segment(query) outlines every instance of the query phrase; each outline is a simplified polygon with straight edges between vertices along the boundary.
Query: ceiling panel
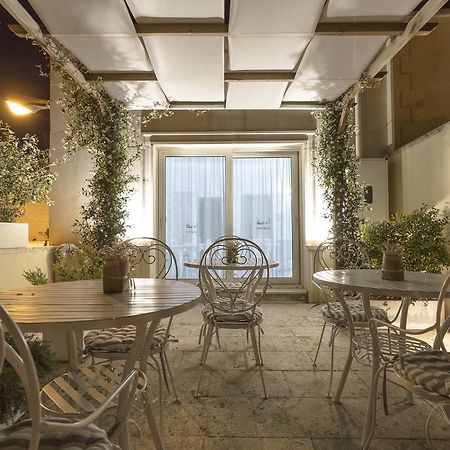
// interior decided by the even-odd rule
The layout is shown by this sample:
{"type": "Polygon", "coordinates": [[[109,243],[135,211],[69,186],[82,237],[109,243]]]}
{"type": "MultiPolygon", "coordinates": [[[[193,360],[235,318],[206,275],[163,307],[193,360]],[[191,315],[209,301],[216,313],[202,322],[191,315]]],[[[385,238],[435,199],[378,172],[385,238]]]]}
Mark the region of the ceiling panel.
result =
{"type": "Polygon", "coordinates": [[[357,80],[306,80],[297,78],[291,84],[283,100],[285,101],[298,102],[304,102],[311,101],[315,102],[325,100],[331,100],[336,98],[352,85],[357,80]]]}
{"type": "Polygon", "coordinates": [[[224,49],[223,38],[219,37],[177,36],[157,36],[143,38],[150,55],[159,82],[164,92],[170,101],[224,101],[224,49]]]}
{"type": "Polygon", "coordinates": [[[135,35],[134,26],[124,2],[115,0],[79,0],[70,2],[58,0],[30,0],[31,4],[42,20],[49,31],[76,57],[91,71],[148,71],[152,70],[152,66],[140,39],[135,35]]]}
{"type": "Polygon", "coordinates": [[[290,70],[294,68],[312,36],[324,4],[326,0],[280,0],[276,2],[269,0],[231,0],[229,31],[229,70],[290,70]]]}
{"type": "Polygon", "coordinates": [[[228,86],[226,105],[226,109],[278,109],[281,103],[288,83],[286,82],[230,82],[228,86]]]}
{"type": "Polygon", "coordinates": [[[207,22],[212,22],[223,21],[224,15],[224,0],[169,0],[127,0],[127,3],[138,23],[145,23],[160,22],[164,19],[170,18],[172,23],[187,21],[181,19],[194,19],[188,22],[203,22],[197,19],[213,19],[207,22]]]}
{"type": "Polygon", "coordinates": [[[155,107],[166,105],[166,99],[160,87],[158,82],[141,81],[129,82],[108,82],[103,83],[106,89],[111,96],[119,100],[124,101],[128,109],[133,110],[138,110],[151,109],[155,107]]]}
{"type": "Polygon", "coordinates": [[[329,0],[323,12],[321,21],[362,21],[366,22],[389,21],[397,21],[405,19],[408,14],[420,3],[420,0],[333,0],[329,0]]]}

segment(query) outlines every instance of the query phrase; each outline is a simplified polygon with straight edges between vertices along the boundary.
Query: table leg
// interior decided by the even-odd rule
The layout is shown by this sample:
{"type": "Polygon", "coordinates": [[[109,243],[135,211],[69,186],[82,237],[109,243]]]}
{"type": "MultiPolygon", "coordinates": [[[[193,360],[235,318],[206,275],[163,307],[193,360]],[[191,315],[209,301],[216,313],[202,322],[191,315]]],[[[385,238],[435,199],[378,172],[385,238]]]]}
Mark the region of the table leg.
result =
{"type": "MultiPolygon", "coordinates": [[[[129,442],[128,417],[130,412],[130,408],[134,400],[135,392],[137,385],[137,379],[133,384],[130,389],[123,390],[119,395],[117,414],[118,422],[121,427],[119,437],[119,444],[122,450],[129,450],[130,447],[129,442]]],[[[123,380],[134,368],[137,361],[141,355],[145,339],[146,331],[146,322],[136,325],[136,335],[134,344],[125,363],[122,378],[123,380]]]]}
{"type": "Polygon", "coordinates": [[[353,340],[355,333],[354,327],[353,320],[351,315],[347,304],[343,296],[341,291],[337,290],[333,290],[333,293],[338,299],[342,306],[345,314],[349,332],[349,345],[347,359],[339,383],[336,393],[333,400],[336,403],[340,403],[340,399],[350,370],[353,359],[353,340]]]}
{"type": "Polygon", "coordinates": [[[69,370],[72,371],[78,371],[79,367],[78,355],[78,351],[76,343],[76,339],[75,332],[71,331],[73,332],[66,332],[66,337],[68,352],[69,366],[69,370]]]}

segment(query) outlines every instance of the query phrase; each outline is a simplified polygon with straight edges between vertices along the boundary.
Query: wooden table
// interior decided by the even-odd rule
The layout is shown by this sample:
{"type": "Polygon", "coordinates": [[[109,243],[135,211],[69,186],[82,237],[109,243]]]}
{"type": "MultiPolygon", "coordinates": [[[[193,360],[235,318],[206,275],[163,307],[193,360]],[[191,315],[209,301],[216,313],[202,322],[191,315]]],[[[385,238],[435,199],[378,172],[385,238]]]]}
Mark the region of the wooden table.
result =
{"type": "MultiPolygon", "coordinates": [[[[409,306],[411,298],[423,298],[436,299],[438,296],[445,279],[444,275],[405,271],[404,281],[382,280],[381,275],[381,270],[348,269],[350,270],[330,270],[318,272],[313,275],[313,280],[320,286],[324,286],[332,290],[343,306],[345,302],[342,291],[360,292],[366,315],[369,320],[372,316],[370,305],[370,294],[375,295],[401,297],[402,301],[400,320],[400,327],[404,329],[407,327],[407,319],[409,306]]],[[[350,341],[348,356],[340,382],[334,398],[334,402],[339,402],[352,362],[352,342],[355,335],[355,329],[350,315],[346,313],[346,319],[349,327],[350,341]]],[[[377,399],[369,399],[364,426],[362,441],[363,448],[367,439],[372,419],[372,402],[377,399]]],[[[379,367],[379,361],[374,357],[372,363],[372,374],[374,375],[379,367]]]]}
{"type": "MultiPolygon", "coordinates": [[[[144,340],[155,331],[160,320],[186,311],[195,306],[200,297],[200,291],[197,287],[184,282],[158,279],[136,279],[136,288],[120,294],[103,294],[102,280],[94,280],[54,283],[12,290],[0,293],[0,302],[6,309],[24,332],[66,332],[68,344],[71,370],[78,369],[77,353],[74,335],[74,331],[97,329],[131,324],[136,325],[136,338],[125,365],[123,377],[127,376],[139,360],[142,369],[146,370],[147,358],[147,350],[144,346],[144,340]],[[151,322],[148,335],[146,326],[151,322]]],[[[147,416],[156,448],[161,449],[165,448],[151,410],[147,416]]],[[[127,426],[120,436],[121,447],[125,449],[129,448],[127,426]]],[[[126,391],[119,398],[119,404],[126,402],[126,391]]],[[[127,422],[123,415],[119,418],[122,423],[127,422]]],[[[118,408],[119,414],[122,408],[118,408]]],[[[124,414],[129,415],[127,410],[124,414]]]]}

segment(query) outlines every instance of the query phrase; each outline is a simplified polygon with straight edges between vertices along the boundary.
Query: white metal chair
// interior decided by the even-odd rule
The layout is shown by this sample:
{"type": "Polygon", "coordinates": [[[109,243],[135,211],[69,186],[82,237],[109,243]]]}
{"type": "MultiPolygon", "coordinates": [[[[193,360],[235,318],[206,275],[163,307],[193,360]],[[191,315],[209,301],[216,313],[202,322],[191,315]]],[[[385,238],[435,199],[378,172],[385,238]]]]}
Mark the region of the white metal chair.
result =
{"type": "Polygon", "coordinates": [[[362,439],[362,448],[367,449],[374,435],[376,423],[376,406],[378,383],[380,375],[384,374],[384,383],[386,383],[386,370],[392,371],[394,376],[390,381],[421,397],[424,401],[431,404],[432,408],[425,425],[426,438],[431,448],[429,429],[430,419],[436,411],[445,419],[450,428],[450,356],[444,344],[444,337],[450,327],[450,314],[442,322],[442,315],[445,299],[450,295],[450,273],[443,283],[438,299],[435,323],[423,329],[402,329],[389,323],[374,318],[370,319],[370,329],[371,345],[374,361],[380,361],[379,369],[373,374],[368,400],[368,405],[365,432],[362,439]],[[432,347],[425,341],[416,337],[434,331],[434,342],[432,347]],[[386,332],[381,327],[386,327],[391,333],[386,332]]]}
{"type": "MultiPolygon", "coordinates": [[[[26,393],[28,406],[28,418],[0,431],[0,449],[16,450],[21,449],[35,450],[40,449],[68,448],[100,450],[109,450],[118,447],[111,443],[106,432],[95,425],[93,421],[99,418],[107,409],[118,394],[126,389],[131,393],[138,376],[139,371],[133,370],[125,379],[112,388],[108,394],[98,402],[95,409],[85,418],[77,422],[71,422],[66,419],[59,418],[43,417],[40,402],[39,382],[33,359],[23,334],[4,308],[0,305],[0,374],[5,364],[10,364],[18,375],[24,387],[26,393]],[[15,345],[15,349],[5,341],[5,331],[9,332],[15,345]]],[[[128,395],[128,407],[131,403],[133,395],[128,395]]],[[[114,430],[120,429],[121,424],[116,424],[114,430]]]]}
{"type": "MultiPolygon", "coordinates": [[[[175,255],[168,245],[155,238],[142,237],[130,239],[124,242],[129,246],[129,255],[131,272],[132,276],[163,279],[170,276],[178,280],[178,267],[175,255]]],[[[85,348],[85,354],[98,358],[110,360],[125,360],[135,340],[136,330],[133,325],[121,327],[90,331],[84,338],[85,348]]],[[[158,374],[159,384],[160,417],[162,421],[162,380],[163,378],[167,389],[170,394],[172,388],[175,400],[179,400],[171,372],[166,352],[170,341],[174,338],[169,334],[172,323],[171,317],[166,325],[162,324],[156,331],[148,350],[148,355],[151,359],[158,374]]]]}
{"type": "Polygon", "coordinates": [[[245,329],[251,339],[255,360],[260,372],[265,399],[267,396],[262,368],[263,363],[260,344],[260,328],[263,318],[262,311],[259,305],[266,291],[269,279],[269,272],[268,261],[262,249],[255,243],[247,239],[235,237],[225,237],[217,240],[206,250],[201,259],[199,274],[199,286],[203,295],[207,302],[202,311],[202,315],[206,329],[205,337],[201,359],[202,367],[195,396],[198,397],[213,334],[215,331],[218,337],[219,328],[230,329],[245,329]],[[229,277],[230,273],[237,273],[236,279],[240,283],[229,285],[229,277]],[[258,329],[258,338],[255,334],[258,329]]]}
{"type": "MultiPolygon", "coordinates": [[[[369,269],[371,265],[370,260],[362,245],[354,241],[342,240],[338,242],[333,239],[328,239],[320,244],[315,253],[314,258],[314,273],[322,270],[341,269],[369,269]]],[[[348,327],[343,306],[335,297],[330,289],[318,286],[326,303],[321,308],[321,312],[324,323],[313,363],[315,368],[326,326],[328,323],[332,326],[329,346],[331,347],[330,379],[327,396],[330,397],[332,388],[334,368],[334,349],[335,339],[338,333],[348,327]]],[[[369,325],[362,303],[358,294],[350,292],[345,292],[344,297],[348,304],[354,325],[356,329],[367,328],[369,325]]],[[[387,313],[383,308],[376,306],[371,307],[373,316],[380,320],[389,321],[387,313]]]]}

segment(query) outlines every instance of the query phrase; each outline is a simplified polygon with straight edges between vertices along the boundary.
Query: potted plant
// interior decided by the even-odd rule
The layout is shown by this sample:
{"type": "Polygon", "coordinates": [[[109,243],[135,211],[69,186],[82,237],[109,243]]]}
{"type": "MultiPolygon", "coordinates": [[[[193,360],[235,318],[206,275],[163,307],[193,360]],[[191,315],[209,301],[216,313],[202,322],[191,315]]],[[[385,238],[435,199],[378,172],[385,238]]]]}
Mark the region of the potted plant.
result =
{"type": "Polygon", "coordinates": [[[28,225],[13,223],[24,214],[26,205],[31,202],[43,202],[50,204],[49,192],[56,175],[50,172],[49,151],[39,149],[37,137],[27,134],[22,139],[18,138],[8,125],[0,121],[0,244],[0,248],[24,247],[28,246],[28,225]]]}
{"type": "Polygon", "coordinates": [[[130,247],[122,241],[109,246],[104,246],[100,249],[100,253],[103,263],[103,289],[105,293],[118,293],[126,291],[129,287],[130,275],[130,264],[129,260],[130,254],[130,247]]]}

